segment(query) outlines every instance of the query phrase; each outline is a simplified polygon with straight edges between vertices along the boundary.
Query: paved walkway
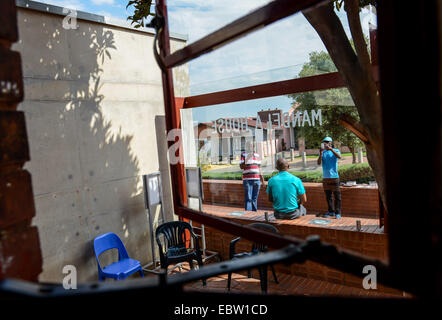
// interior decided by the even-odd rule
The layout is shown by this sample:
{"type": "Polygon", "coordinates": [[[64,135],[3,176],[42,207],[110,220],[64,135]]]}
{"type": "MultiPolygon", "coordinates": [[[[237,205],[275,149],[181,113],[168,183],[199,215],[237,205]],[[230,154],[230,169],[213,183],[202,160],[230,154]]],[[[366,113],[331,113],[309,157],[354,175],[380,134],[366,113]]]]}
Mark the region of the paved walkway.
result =
{"type": "MultiPolygon", "coordinates": [[[[405,296],[402,292],[392,289],[391,292],[379,292],[376,290],[369,290],[337,284],[330,282],[281,273],[277,273],[278,284],[274,282],[271,272],[269,270],[268,277],[268,294],[287,295],[321,296],[321,295],[334,296],[353,296],[376,297],[392,297],[396,298],[405,296]]],[[[232,274],[231,293],[261,293],[259,276],[257,270],[252,270],[252,278],[247,278],[247,272],[236,273],[232,274]]],[[[227,274],[214,277],[208,279],[206,287],[203,286],[201,281],[190,283],[184,286],[184,291],[194,291],[227,292],[227,274]]],[[[183,266],[184,272],[189,270],[189,266],[186,262],[183,266]]],[[[173,273],[179,272],[177,268],[173,273]]],[[[408,294],[404,297],[410,297],[408,294]]]]}
{"type": "MultiPolygon", "coordinates": [[[[289,160],[290,170],[301,171],[314,171],[318,170],[322,171],[322,166],[317,166],[317,158],[307,158],[307,163],[305,168],[302,162],[302,158],[296,158],[291,163],[289,160]]],[[[242,171],[237,163],[232,165],[206,171],[209,172],[240,172],[242,171]]],[[[262,168],[263,173],[268,174],[266,173],[271,173],[276,170],[273,169],[271,161],[268,157],[263,161],[262,168]]],[[[338,161],[338,165],[348,164],[352,164],[352,156],[346,156],[339,160],[338,161]]],[[[367,159],[365,156],[363,162],[367,163],[367,159]]]]}

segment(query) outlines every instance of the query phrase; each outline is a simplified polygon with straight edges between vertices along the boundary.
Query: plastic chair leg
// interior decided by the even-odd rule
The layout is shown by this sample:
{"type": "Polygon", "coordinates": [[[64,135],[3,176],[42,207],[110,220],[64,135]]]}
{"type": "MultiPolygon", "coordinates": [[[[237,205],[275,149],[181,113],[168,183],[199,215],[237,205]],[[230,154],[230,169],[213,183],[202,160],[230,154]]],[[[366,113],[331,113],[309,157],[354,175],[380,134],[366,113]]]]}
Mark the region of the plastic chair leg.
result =
{"type": "Polygon", "coordinates": [[[229,292],[231,288],[231,283],[232,273],[228,273],[228,277],[227,288],[229,292]]]}
{"type": "MultiPolygon", "coordinates": [[[[203,266],[202,256],[201,258],[200,254],[197,258],[197,263],[198,261],[199,268],[202,268],[203,266]]],[[[206,286],[206,279],[204,278],[203,280],[202,278],[203,286],[206,286]]]]}
{"type": "Polygon", "coordinates": [[[264,266],[259,268],[260,278],[261,291],[264,293],[267,293],[267,267],[266,265],[264,266]]]}
{"type": "Polygon", "coordinates": [[[269,266],[271,267],[271,270],[276,284],[278,284],[279,283],[277,279],[277,278],[273,265],[269,266]]]}

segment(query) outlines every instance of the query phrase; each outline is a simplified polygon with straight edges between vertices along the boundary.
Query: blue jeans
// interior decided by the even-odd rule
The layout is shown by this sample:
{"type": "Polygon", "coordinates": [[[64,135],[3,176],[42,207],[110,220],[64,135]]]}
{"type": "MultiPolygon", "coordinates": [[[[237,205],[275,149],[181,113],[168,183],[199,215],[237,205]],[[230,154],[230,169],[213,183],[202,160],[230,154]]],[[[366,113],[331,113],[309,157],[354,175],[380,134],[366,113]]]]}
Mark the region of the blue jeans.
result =
{"type": "Polygon", "coordinates": [[[260,188],[261,182],[260,180],[243,180],[245,199],[245,210],[248,211],[257,211],[257,201],[260,188]]]}

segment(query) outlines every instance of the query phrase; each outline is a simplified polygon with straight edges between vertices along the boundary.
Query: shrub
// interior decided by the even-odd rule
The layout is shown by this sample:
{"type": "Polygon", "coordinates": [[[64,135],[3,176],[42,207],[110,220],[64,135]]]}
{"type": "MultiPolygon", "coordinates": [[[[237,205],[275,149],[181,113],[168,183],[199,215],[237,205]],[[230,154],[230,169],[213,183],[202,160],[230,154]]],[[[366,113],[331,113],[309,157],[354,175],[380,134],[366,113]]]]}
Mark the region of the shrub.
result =
{"type": "Polygon", "coordinates": [[[349,164],[338,167],[341,182],[351,181],[355,181],[358,183],[367,183],[370,181],[375,181],[374,173],[368,163],[363,163],[359,164],[349,164]]]}
{"type": "MultiPolygon", "coordinates": [[[[363,163],[361,164],[352,164],[340,165],[338,168],[340,178],[340,182],[355,181],[360,184],[363,183],[367,183],[370,181],[375,181],[374,175],[372,170],[368,163],[363,163]]],[[[207,172],[203,173],[203,179],[237,180],[242,180],[242,171],[237,171],[235,172],[207,172]]],[[[315,171],[288,171],[292,174],[298,177],[304,182],[322,182],[322,170],[317,170],[315,171]]],[[[264,174],[264,179],[267,181],[273,176],[277,174],[277,171],[270,174],[264,174]]]]}
{"type": "Polygon", "coordinates": [[[288,171],[291,173],[302,180],[304,182],[322,182],[322,171],[318,170],[314,171],[288,171]]]}

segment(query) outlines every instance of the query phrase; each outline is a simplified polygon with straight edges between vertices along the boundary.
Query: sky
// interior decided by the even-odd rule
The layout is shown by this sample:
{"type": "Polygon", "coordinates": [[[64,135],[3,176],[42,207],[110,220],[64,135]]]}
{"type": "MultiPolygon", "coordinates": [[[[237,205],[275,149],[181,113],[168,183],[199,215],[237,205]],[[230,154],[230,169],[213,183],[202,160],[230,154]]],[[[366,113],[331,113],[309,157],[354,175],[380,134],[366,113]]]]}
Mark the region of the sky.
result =
{"type": "MultiPolygon", "coordinates": [[[[309,61],[309,53],[313,51],[325,51],[325,47],[316,32],[300,12],[250,34],[223,47],[189,62],[190,94],[195,95],[271,82],[291,79],[296,77],[304,64],[309,61]]],[[[167,0],[170,31],[187,35],[189,43],[193,42],[252,11],[270,2],[270,0],[167,0]]],[[[291,106],[291,99],[285,96],[276,97],[246,101],[193,109],[194,120],[204,122],[223,117],[256,116],[256,112],[262,109],[272,109],[279,108],[285,111],[291,106]]],[[[118,19],[125,20],[131,14],[131,9],[126,10],[127,0],[39,0],[43,2],[118,19]]],[[[368,33],[368,21],[376,25],[376,18],[367,10],[362,10],[361,15],[363,30],[368,33]]],[[[349,30],[345,14],[342,10],[338,14],[348,35],[349,30]]]]}

